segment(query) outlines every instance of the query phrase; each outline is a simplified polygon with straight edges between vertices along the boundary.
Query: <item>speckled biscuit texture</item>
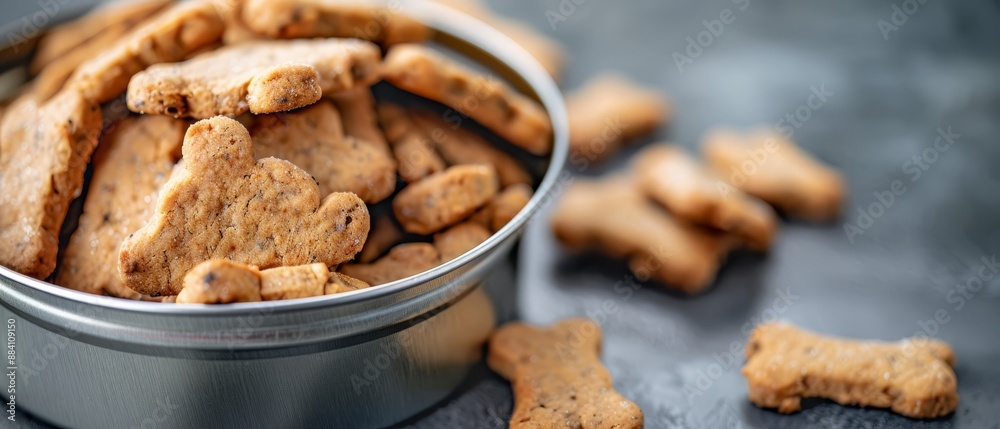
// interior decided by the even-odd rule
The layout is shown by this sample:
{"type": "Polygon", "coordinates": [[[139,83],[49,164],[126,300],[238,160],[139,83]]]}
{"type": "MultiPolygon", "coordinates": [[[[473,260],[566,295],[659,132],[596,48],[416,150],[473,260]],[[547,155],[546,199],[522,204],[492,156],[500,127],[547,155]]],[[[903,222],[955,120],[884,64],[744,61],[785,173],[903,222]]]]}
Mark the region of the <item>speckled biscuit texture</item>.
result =
{"type": "Polygon", "coordinates": [[[393,200],[394,213],[405,231],[420,234],[430,234],[463,220],[488,202],[498,191],[497,174],[491,165],[458,165],[415,182],[400,191],[393,200]]]}
{"type": "Polygon", "coordinates": [[[747,361],[742,371],[748,382],[750,400],[761,407],[774,408],[783,413],[792,413],[801,409],[801,399],[814,397],[827,398],[844,405],[885,408],[910,418],[936,418],[950,414],[956,409],[959,399],[954,371],[955,357],[951,348],[943,342],[926,338],[912,338],[893,343],[849,340],[820,336],[783,323],[774,323],[757,327],[750,335],[746,349],[747,361]]]}
{"type": "Polygon", "coordinates": [[[312,104],[319,100],[324,92],[334,92],[359,87],[367,87],[378,79],[378,65],[382,57],[376,45],[364,41],[345,39],[316,39],[283,41],[254,41],[221,48],[180,63],[157,64],[135,75],[128,85],[128,105],[130,110],[150,114],[164,114],[201,119],[219,115],[238,115],[247,111],[257,114],[287,111],[312,104]]]}
{"type": "Polygon", "coordinates": [[[119,248],[127,235],[141,228],[152,216],[160,189],[167,181],[181,155],[181,147],[188,124],[184,121],[163,116],[143,116],[123,120],[104,136],[94,157],[94,171],[78,226],[64,252],[55,283],[73,289],[95,294],[105,294],[122,298],[139,299],[140,294],[124,286],[119,278],[117,267],[119,248]]]}
{"type": "Polygon", "coordinates": [[[24,94],[7,108],[0,127],[0,244],[0,264],[23,274],[40,279],[48,277],[55,269],[59,235],[70,202],[82,192],[84,172],[99,139],[102,125],[102,113],[99,106],[86,100],[74,91],[62,91],[47,102],[41,103],[30,93],[24,94]]]}
{"type": "Polygon", "coordinates": [[[446,105],[470,117],[503,138],[535,155],[545,155],[551,151],[552,128],[548,116],[538,103],[514,91],[496,77],[482,75],[456,63],[430,48],[424,46],[407,44],[393,47],[386,56],[383,69],[383,79],[404,90],[446,105]]]}
{"type": "Polygon", "coordinates": [[[287,161],[270,158],[255,161],[250,135],[238,121],[224,117],[216,117],[193,124],[187,131],[183,146],[184,168],[174,173],[159,195],[153,219],[123,242],[119,257],[119,272],[124,284],[138,292],[150,295],[173,295],[181,292],[183,275],[197,264],[206,260],[222,258],[263,269],[318,263],[334,266],[351,259],[362,247],[369,228],[369,215],[363,201],[352,193],[332,193],[322,199],[317,184],[309,174],[287,161]]]}
{"type": "Polygon", "coordinates": [[[415,275],[428,270],[440,264],[440,254],[432,244],[426,243],[406,243],[394,247],[383,257],[370,264],[356,263],[351,263],[341,266],[339,270],[343,274],[365,282],[373,286],[384,284],[415,275]]]}
{"type": "Polygon", "coordinates": [[[769,248],[777,227],[778,220],[773,210],[765,203],[731,186],[692,158],[680,147],[662,144],[652,146],[635,155],[634,168],[637,181],[648,197],[662,205],[678,218],[693,223],[717,229],[738,237],[752,249],[763,251],[769,248]]]}
{"type": "Polygon", "coordinates": [[[310,174],[317,180],[322,196],[334,192],[352,192],[368,203],[375,203],[386,198],[394,191],[396,183],[396,166],[394,161],[383,149],[365,140],[345,136],[339,114],[330,102],[324,100],[311,106],[290,113],[255,116],[250,129],[255,155],[259,158],[273,157],[290,161],[310,174]]]}
{"type": "Polygon", "coordinates": [[[601,331],[597,325],[586,319],[568,319],[548,328],[540,328],[517,322],[510,323],[495,331],[489,341],[488,364],[493,370],[512,382],[514,393],[514,410],[510,420],[510,429],[542,428],[568,428],[637,429],[644,426],[643,413],[637,405],[615,391],[610,374],[600,361],[601,331]]]}

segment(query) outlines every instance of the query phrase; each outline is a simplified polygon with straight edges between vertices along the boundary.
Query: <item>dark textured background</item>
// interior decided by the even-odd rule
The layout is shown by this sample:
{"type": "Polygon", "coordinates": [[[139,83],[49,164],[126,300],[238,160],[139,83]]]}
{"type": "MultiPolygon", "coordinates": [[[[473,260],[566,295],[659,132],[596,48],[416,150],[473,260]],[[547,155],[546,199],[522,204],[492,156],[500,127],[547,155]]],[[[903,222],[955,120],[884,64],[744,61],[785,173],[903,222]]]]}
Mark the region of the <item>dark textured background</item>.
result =
{"type": "MultiPolygon", "coordinates": [[[[990,280],[959,309],[955,300],[957,284],[965,284],[989,258],[1000,252],[1000,174],[994,166],[1000,159],[1000,47],[1000,2],[928,0],[885,41],[876,24],[904,2],[888,0],[797,1],[717,0],[684,2],[585,0],[552,28],[545,14],[575,0],[492,0],[496,10],[527,21],[565,44],[571,57],[564,82],[573,89],[598,71],[617,70],[661,89],[671,97],[675,112],[670,126],[656,136],[694,149],[701,135],[713,125],[772,124],[805,103],[814,85],[834,94],[795,131],[794,139],[808,150],[845,173],[851,194],[844,220],[857,225],[857,209],[876,202],[873,192],[887,190],[895,179],[903,181],[907,189],[864,234],[849,241],[841,223],[819,226],[786,221],[769,255],[733,254],[713,288],[699,297],[679,297],[650,282],[629,294],[614,286],[629,275],[624,265],[593,255],[569,256],[553,241],[544,218],[534,221],[521,245],[517,311],[523,319],[544,325],[568,316],[594,317],[604,328],[604,360],[614,376],[616,387],[642,407],[649,428],[1000,428],[1000,318],[1000,277],[990,280]],[[961,401],[955,415],[935,421],[913,421],[885,411],[843,407],[823,401],[808,401],[805,411],[788,417],[753,407],[746,399],[740,357],[731,363],[726,350],[745,341],[745,327],[773,315],[826,334],[893,341],[925,331],[952,344],[957,354],[961,401]],[[688,36],[694,38],[727,7],[737,18],[680,72],[671,55],[685,52],[688,36]],[[903,164],[933,145],[939,126],[962,136],[913,182],[903,164]],[[949,321],[936,329],[924,322],[945,311],[949,321]],[[792,296],[790,306],[773,306],[781,291],[792,296]]],[[[425,428],[504,428],[512,406],[509,386],[481,365],[455,396],[402,427],[425,428]]],[[[4,2],[4,21],[36,10],[35,2],[4,2]]],[[[621,168],[629,152],[602,168],[570,169],[585,176],[621,168]]],[[[42,427],[24,422],[17,427],[42,427]]]]}

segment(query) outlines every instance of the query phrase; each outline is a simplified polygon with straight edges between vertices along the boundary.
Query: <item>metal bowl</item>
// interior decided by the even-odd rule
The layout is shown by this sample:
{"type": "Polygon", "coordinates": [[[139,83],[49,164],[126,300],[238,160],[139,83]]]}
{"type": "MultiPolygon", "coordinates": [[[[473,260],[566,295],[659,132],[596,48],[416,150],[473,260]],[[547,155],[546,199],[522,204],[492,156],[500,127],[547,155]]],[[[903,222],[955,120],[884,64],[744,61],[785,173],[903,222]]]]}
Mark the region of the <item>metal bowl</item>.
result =
{"type": "Polygon", "coordinates": [[[525,209],[490,239],[458,258],[419,275],[366,290],[298,300],[216,306],[169,305],[90,295],[49,284],[0,267],[0,320],[7,320],[16,351],[14,392],[2,389],[7,400],[13,397],[16,409],[55,425],[82,428],[163,427],[191,428],[206,427],[382,427],[404,420],[446,397],[480,358],[482,346],[497,321],[497,301],[509,301],[515,287],[508,278],[488,291],[484,279],[510,266],[509,255],[525,225],[554,192],[568,149],[567,118],[559,89],[539,64],[516,44],[488,26],[447,7],[426,2],[397,2],[402,10],[436,30],[434,41],[472,57],[540,101],[551,117],[554,130],[554,151],[537,191],[525,209]]]}

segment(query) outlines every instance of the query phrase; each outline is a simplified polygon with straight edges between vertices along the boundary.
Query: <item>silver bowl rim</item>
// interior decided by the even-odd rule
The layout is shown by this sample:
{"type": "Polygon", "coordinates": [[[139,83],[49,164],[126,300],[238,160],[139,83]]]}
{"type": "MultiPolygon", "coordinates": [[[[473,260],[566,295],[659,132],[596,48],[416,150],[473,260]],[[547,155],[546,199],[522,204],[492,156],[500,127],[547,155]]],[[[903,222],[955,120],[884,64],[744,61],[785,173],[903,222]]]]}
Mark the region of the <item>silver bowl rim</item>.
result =
{"type": "Polygon", "coordinates": [[[504,34],[484,22],[444,5],[423,0],[404,2],[390,0],[381,2],[388,7],[399,7],[398,12],[414,18],[433,30],[451,35],[480,49],[508,67],[528,84],[550,117],[553,133],[553,148],[546,171],[541,182],[526,206],[508,223],[484,242],[457,258],[417,275],[367,289],[338,294],[289,300],[219,305],[184,304],[168,304],[130,300],[81,292],[33,278],[0,265],[0,276],[57,297],[72,301],[111,309],[160,315],[223,316],[258,312],[264,309],[268,311],[293,311],[352,304],[397,294],[444,276],[485,255],[520,231],[554,195],[555,188],[565,164],[569,149],[568,117],[561,92],[549,73],[522,47],[504,34]]]}

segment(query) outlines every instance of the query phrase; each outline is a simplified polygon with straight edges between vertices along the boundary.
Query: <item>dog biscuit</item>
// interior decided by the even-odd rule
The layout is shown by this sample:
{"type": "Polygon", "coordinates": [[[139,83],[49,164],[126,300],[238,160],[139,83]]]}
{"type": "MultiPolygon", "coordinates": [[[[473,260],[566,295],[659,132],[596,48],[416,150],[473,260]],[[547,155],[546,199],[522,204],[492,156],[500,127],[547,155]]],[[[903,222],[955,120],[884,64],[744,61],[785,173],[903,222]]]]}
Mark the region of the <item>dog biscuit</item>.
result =
{"type": "Polygon", "coordinates": [[[478,135],[461,127],[444,121],[441,117],[426,111],[411,111],[411,116],[415,122],[432,141],[443,159],[450,165],[471,164],[486,164],[493,165],[497,172],[501,187],[506,187],[517,184],[532,184],[532,179],[522,164],[514,158],[486,141],[478,135]]]}
{"type": "Polygon", "coordinates": [[[464,222],[453,226],[439,233],[435,234],[434,239],[434,244],[440,255],[440,260],[442,264],[460,256],[485,241],[491,236],[491,232],[479,224],[472,222],[464,222]]]}
{"type": "Polygon", "coordinates": [[[64,57],[82,49],[93,54],[95,48],[102,50],[108,46],[92,43],[101,36],[111,34],[116,38],[122,36],[131,28],[171,4],[172,0],[119,0],[106,3],[78,19],[51,29],[39,42],[31,63],[31,72],[37,73],[64,57]]]}
{"type": "Polygon", "coordinates": [[[332,272],[324,288],[324,294],[328,295],[333,294],[348,292],[365,289],[370,287],[370,285],[362,280],[356,279],[338,272],[332,272]]]}
{"type": "Polygon", "coordinates": [[[165,114],[202,119],[218,115],[238,115],[247,111],[257,114],[287,111],[312,104],[320,99],[322,94],[371,85],[378,79],[377,69],[381,56],[377,46],[365,41],[333,39],[256,41],[221,48],[180,63],[156,64],[132,77],[128,87],[128,105],[130,110],[149,114],[165,114]]]}
{"type": "Polygon", "coordinates": [[[496,172],[490,165],[458,165],[427,177],[409,185],[399,192],[393,200],[394,213],[405,231],[420,234],[430,234],[458,222],[472,214],[490,200],[498,191],[496,172]]]}
{"type": "Polygon", "coordinates": [[[493,333],[489,341],[487,362],[491,369],[512,382],[514,393],[514,408],[510,423],[510,429],[531,428],[600,428],[613,429],[642,428],[644,424],[643,414],[637,405],[615,391],[610,373],[600,362],[601,328],[587,319],[568,319],[548,328],[540,328],[516,322],[506,324],[493,333]]]}
{"type": "Polygon", "coordinates": [[[94,171],[78,226],[64,252],[55,283],[72,289],[95,294],[106,294],[122,298],[139,299],[139,294],[123,285],[118,276],[117,264],[119,248],[126,235],[139,229],[151,218],[160,189],[170,176],[174,166],[181,157],[181,146],[187,125],[184,121],[163,116],[143,116],[136,118],[128,118],[117,124],[114,130],[104,136],[94,156],[94,171]]]}
{"type": "Polygon", "coordinates": [[[723,260],[731,248],[730,240],[719,234],[681,222],[647,200],[634,184],[625,179],[618,178],[599,182],[579,180],[567,187],[556,208],[552,218],[552,224],[557,238],[570,248],[597,248],[613,257],[627,258],[631,269],[641,281],[652,277],[668,286],[690,294],[700,292],[712,283],[723,260]]]}
{"type": "Polygon", "coordinates": [[[510,186],[499,193],[485,206],[473,215],[470,220],[490,229],[492,232],[496,232],[513,219],[527,204],[533,195],[533,190],[529,185],[520,184],[518,185],[510,186]]]}
{"type": "Polygon", "coordinates": [[[665,122],[670,114],[670,107],[662,94],[653,89],[643,87],[621,76],[606,73],[592,79],[581,88],[568,95],[566,99],[570,130],[570,138],[571,164],[586,168],[592,162],[600,162],[610,157],[626,144],[653,132],[665,122]]]}
{"type": "Polygon", "coordinates": [[[503,138],[535,155],[545,155],[551,151],[552,128],[548,116],[538,103],[516,92],[494,77],[479,74],[424,46],[408,44],[393,47],[386,56],[383,66],[383,79],[402,89],[428,99],[442,103],[470,117],[503,138]]]}
{"type": "Polygon", "coordinates": [[[377,216],[373,223],[363,249],[357,256],[356,260],[362,263],[368,263],[372,262],[380,257],[393,247],[402,242],[403,238],[403,233],[391,216],[387,215],[377,216]]]}
{"type": "Polygon", "coordinates": [[[444,170],[445,164],[428,139],[406,113],[405,109],[397,105],[389,103],[380,103],[377,108],[379,119],[386,136],[391,144],[393,153],[397,162],[399,175],[408,183],[413,183],[431,174],[444,170]]]}
{"type": "Polygon", "coordinates": [[[422,24],[397,10],[390,4],[368,0],[354,0],[347,2],[335,0],[246,0],[242,10],[242,19],[248,28],[266,37],[283,39],[324,37],[355,38],[373,41],[385,47],[400,43],[417,42],[427,39],[431,34],[430,30],[422,24]]]}
{"type": "Polygon", "coordinates": [[[893,343],[849,340],[820,336],[783,323],[775,323],[757,327],[751,334],[746,349],[747,362],[741,371],[748,381],[750,400],[763,408],[777,408],[780,413],[792,413],[801,409],[801,398],[819,397],[830,399],[840,404],[893,409],[896,413],[913,418],[935,418],[951,414],[958,405],[957,382],[953,369],[955,358],[951,348],[942,342],[926,338],[912,338],[893,343]]]}
{"type": "Polygon", "coordinates": [[[715,228],[738,237],[752,249],[764,251],[769,247],[777,226],[777,218],[770,206],[761,201],[747,195],[718,178],[709,170],[690,157],[682,148],[666,145],[655,145],[637,154],[634,169],[638,184],[649,197],[662,205],[678,218],[693,223],[715,228]]]}
{"type": "Polygon", "coordinates": [[[0,264],[26,275],[40,279],[48,277],[55,269],[59,235],[71,201],[81,194],[84,180],[84,172],[99,139],[102,125],[102,113],[99,106],[85,100],[77,92],[64,91],[42,104],[29,93],[24,94],[9,106],[0,126],[0,243],[0,264]]]}
{"type": "Polygon", "coordinates": [[[155,296],[176,294],[181,290],[183,274],[204,260],[222,258],[266,269],[282,266],[304,265],[319,262],[331,266],[350,260],[362,247],[369,228],[369,215],[363,201],[351,193],[332,193],[321,200],[318,186],[309,174],[287,161],[270,158],[255,161],[250,135],[240,123],[226,117],[216,117],[193,124],[186,133],[183,145],[184,168],[174,174],[160,192],[153,218],[143,227],[126,238],[120,249],[119,272],[125,285],[141,293],[155,296]]]}
{"type": "Polygon", "coordinates": [[[189,0],[174,5],[156,15],[144,24],[130,32],[101,54],[80,65],[65,86],[79,90],[87,100],[100,103],[110,101],[126,90],[132,77],[136,74],[154,64],[160,63],[182,61],[192,53],[219,41],[224,25],[210,0],[189,0]]]}
{"type": "Polygon", "coordinates": [[[815,160],[789,140],[770,130],[760,129],[744,134],[728,130],[717,130],[706,135],[702,147],[705,157],[716,173],[731,185],[765,201],[787,215],[817,222],[831,221],[839,216],[845,193],[843,180],[837,172],[815,160]]]}
{"type": "Polygon", "coordinates": [[[261,292],[261,273],[256,267],[250,267],[223,259],[212,259],[201,263],[194,267],[183,278],[183,288],[176,297],[176,303],[221,304],[240,302],[257,302],[262,301],[261,292]]]}
{"type": "Polygon", "coordinates": [[[349,263],[340,267],[340,272],[346,275],[374,286],[381,285],[412,276],[431,269],[440,264],[440,255],[434,246],[428,243],[406,243],[394,247],[383,257],[370,264],[356,263],[349,263]]]}
{"type": "Polygon", "coordinates": [[[331,274],[326,265],[322,263],[313,264],[287,267],[278,267],[261,271],[260,295],[264,301],[302,298],[324,295],[326,286],[331,274]]]}
{"type": "Polygon", "coordinates": [[[326,95],[334,104],[340,113],[345,134],[377,146],[387,154],[391,154],[391,149],[379,125],[375,109],[375,100],[369,88],[361,87],[326,95]]]}
{"type": "Polygon", "coordinates": [[[254,152],[259,159],[270,157],[287,160],[311,174],[316,179],[322,196],[335,192],[353,192],[366,202],[373,203],[380,201],[392,194],[396,184],[396,167],[394,161],[383,151],[374,144],[351,137],[344,137],[339,114],[329,101],[321,101],[316,104],[294,112],[256,116],[250,128],[254,152]]]}

